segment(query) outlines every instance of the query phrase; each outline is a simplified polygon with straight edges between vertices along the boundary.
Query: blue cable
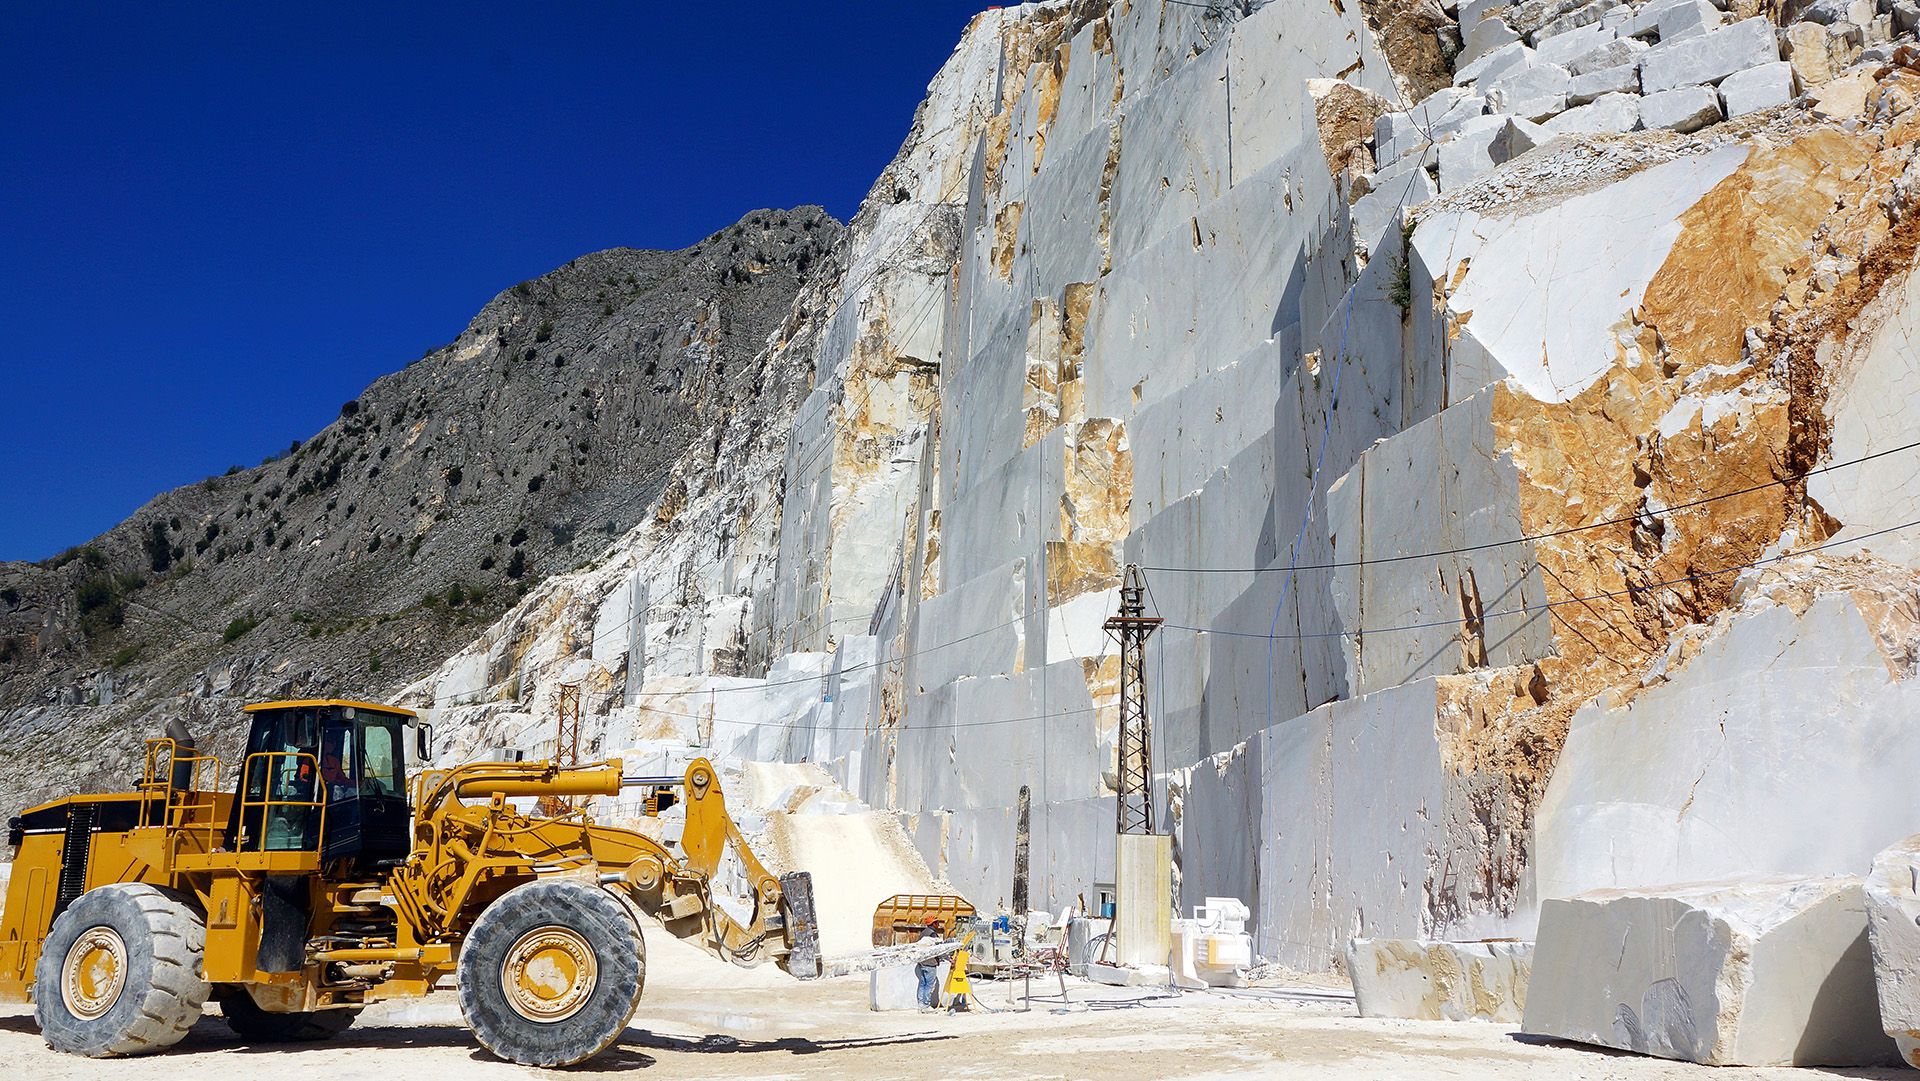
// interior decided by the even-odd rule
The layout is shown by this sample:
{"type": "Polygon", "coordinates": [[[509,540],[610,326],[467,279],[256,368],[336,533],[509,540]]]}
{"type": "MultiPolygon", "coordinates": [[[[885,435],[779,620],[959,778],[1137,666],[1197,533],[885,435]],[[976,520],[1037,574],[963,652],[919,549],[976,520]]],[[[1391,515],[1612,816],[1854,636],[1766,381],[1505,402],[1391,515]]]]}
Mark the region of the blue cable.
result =
{"type": "Polygon", "coordinates": [[[1323,465],[1329,441],[1333,418],[1337,407],[1351,318],[1353,291],[1358,285],[1357,280],[1346,292],[1339,350],[1332,382],[1326,421],[1309,481],[1308,502],[1303,511],[1299,528],[1289,553],[1288,573],[1284,579],[1269,628],[1269,654],[1267,660],[1267,684],[1266,727],[1274,726],[1274,670],[1278,623],[1297,573],[1298,558],[1317,498],[1317,479],[1323,465]]]}

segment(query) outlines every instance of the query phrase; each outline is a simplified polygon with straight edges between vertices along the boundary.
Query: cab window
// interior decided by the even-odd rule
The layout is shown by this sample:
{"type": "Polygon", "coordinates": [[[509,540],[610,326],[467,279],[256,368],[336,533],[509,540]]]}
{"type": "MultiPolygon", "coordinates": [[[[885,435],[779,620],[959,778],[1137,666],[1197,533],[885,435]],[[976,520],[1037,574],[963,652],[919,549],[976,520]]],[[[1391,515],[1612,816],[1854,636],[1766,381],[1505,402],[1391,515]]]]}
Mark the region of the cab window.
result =
{"type": "Polygon", "coordinates": [[[401,760],[398,727],[396,722],[389,718],[375,718],[362,722],[362,756],[360,772],[360,791],[367,795],[396,796],[403,792],[404,784],[401,774],[401,760]]]}
{"type": "Polygon", "coordinates": [[[318,755],[320,773],[328,788],[329,798],[343,798],[355,788],[355,757],[352,752],[351,741],[353,731],[351,725],[329,722],[323,730],[318,755]]]}
{"type": "Polygon", "coordinates": [[[312,761],[296,757],[295,752],[312,753],[319,719],[314,710],[302,709],[269,714],[262,722],[257,722],[247,748],[246,787],[248,796],[255,800],[312,800],[313,794],[312,761]],[[254,759],[255,754],[273,756],[254,759]]]}

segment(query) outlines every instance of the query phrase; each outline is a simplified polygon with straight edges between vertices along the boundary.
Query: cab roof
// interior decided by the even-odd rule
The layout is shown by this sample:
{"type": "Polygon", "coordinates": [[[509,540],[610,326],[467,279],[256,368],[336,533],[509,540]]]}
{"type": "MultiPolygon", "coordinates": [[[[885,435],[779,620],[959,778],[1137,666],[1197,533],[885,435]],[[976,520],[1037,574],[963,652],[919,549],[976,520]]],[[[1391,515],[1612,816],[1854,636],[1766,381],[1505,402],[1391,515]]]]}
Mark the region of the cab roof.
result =
{"type": "Polygon", "coordinates": [[[402,707],[342,699],[318,699],[278,701],[251,704],[244,707],[246,713],[292,708],[331,707],[347,707],[417,718],[417,712],[402,707]]]}

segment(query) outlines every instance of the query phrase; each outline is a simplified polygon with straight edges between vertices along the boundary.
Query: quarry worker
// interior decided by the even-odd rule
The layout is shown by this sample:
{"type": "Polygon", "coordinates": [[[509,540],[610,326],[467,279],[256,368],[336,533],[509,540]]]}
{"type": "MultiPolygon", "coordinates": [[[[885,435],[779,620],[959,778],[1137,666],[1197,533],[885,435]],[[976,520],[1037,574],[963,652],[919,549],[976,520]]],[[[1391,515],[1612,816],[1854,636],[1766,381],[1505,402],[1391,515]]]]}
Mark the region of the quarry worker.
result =
{"type": "MultiPolygon", "coordinates": [[[[940,961],[938,957],[929,957],[916,964],[917,990],[916,1000],[924,1011],[938,1008],[938,969],[940,961]]],[[[930,917],[926,921],[917,940],[918,944],[924,946],[936,945],[942,941],[939,919],[930,917]]]]}
{"type": "Polygon", "coordinates": [[[949,999],[948,1013],[967,1012],[971,1009],[969,1003],[970,987],[967,971],[969,960],[969,952],[964,945],[951,956],[951,966],[946,988],[949,999]]]}
{"type": "Polygon", "coordinates": [[[341,756],[336,751],[329,751],[323,754],[321,761],[320,776],[325,788],[324,794],[329,802],[353,798],[357,793],[351,773],[346,768],[341,756]]]}
{"type": "Polygon", "coordinates": [[[326,784],[336,788],[343,787],[349,784],[351,780],[338,754],[333,752],[328,752],[323,757],[321,763],[321,775],[326,784]]]}

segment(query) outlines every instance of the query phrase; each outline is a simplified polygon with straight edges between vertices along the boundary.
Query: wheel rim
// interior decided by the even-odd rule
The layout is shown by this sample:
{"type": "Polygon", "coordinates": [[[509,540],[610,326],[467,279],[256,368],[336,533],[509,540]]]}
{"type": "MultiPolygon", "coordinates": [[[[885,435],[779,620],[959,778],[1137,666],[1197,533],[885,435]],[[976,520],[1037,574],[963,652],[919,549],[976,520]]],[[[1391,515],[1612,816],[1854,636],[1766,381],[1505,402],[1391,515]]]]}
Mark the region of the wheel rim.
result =
{"type": "Polygon", "coordinates": [[[580,933],[561,926],[545,926],[526,932],[509,948],[502,966],[501,983],[507,1003],[518,1015],[537,1023],[555,1023],[570,1018],[584,1008],[597,982],[597,966],[591,946],[580,933]]]}
{"type": "Polygon", "coordinates": [[[98,926],[83,932],[69,949],[63,964],[61,990],[64,1005],[71,1014],[80,1020],[93,1020],[105,1014],[114,1006],[125,986],[127,967],[126,945],[120,935],[110,927],[98,926]]]}

